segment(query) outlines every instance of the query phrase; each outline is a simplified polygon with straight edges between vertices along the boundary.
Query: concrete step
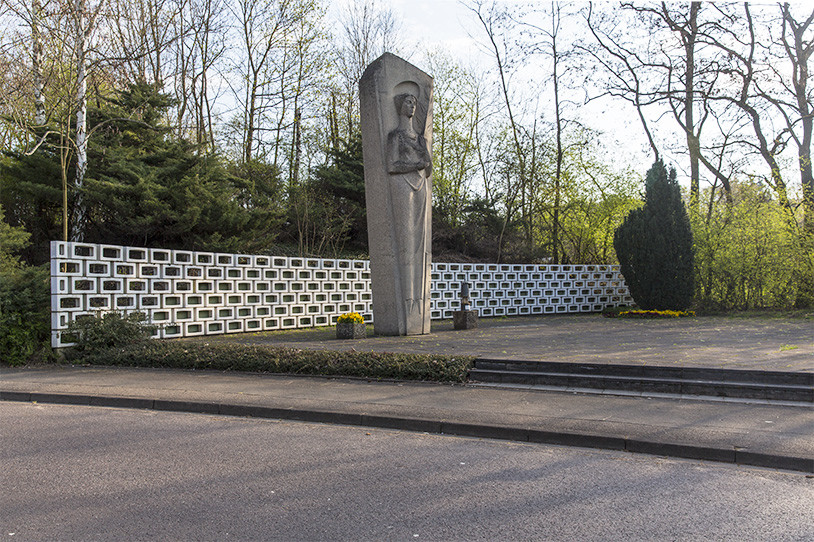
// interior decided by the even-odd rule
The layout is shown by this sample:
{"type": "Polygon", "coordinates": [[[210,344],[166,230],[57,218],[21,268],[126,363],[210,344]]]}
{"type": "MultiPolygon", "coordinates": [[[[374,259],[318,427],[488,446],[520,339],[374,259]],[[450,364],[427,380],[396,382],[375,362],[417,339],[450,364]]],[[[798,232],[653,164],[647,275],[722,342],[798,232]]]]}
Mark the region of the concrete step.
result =
{"type": "Polygon", "coordinates": [[[649,366],[587,364],[485,359],[479,359],[469,374],[470,381],[507,385],[635,391],[634,392],[739,398],[814,403],[814,373],[667,367],[649,366]]]}

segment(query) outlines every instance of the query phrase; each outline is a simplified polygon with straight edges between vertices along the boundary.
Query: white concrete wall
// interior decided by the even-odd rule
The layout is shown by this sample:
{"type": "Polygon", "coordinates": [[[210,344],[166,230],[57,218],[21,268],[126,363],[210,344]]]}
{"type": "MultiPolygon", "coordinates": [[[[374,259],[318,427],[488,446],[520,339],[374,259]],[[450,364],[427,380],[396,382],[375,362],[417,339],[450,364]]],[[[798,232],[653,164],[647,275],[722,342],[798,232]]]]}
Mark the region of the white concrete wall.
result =
{"type": "MultiPolygon", "coordinates": [[[[53,347],[70,346],[71,338],[63,335],[69,323],[77,318],[113,310],[145,313],[149,322],[159,326],[156,336],[162,338],[299,328],[332,325],[341,313],[360,312],[367,322],[372,322],[372,298],[368,260],[297,258],[142,248],[52,241],[51,246],[52,341],[53,347]]],[[[432,277],[432,319],[448,319],[457,308],[461,281],[469,282],[473,307],[483,317],[594,312],[603,308],[633,302],[617,266],[587,265],[506,265],[459,263],[434,263],[432,277]]]]}

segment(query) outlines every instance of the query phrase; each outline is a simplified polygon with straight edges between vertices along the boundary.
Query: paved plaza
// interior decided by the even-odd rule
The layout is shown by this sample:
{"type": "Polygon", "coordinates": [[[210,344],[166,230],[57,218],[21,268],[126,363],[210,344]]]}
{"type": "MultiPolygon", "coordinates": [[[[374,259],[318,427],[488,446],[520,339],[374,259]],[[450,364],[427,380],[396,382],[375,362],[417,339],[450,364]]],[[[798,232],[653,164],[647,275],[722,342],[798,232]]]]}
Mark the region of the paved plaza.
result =
{"type": "Polygon", "coordinates": [[[210,342],[220,341],[287,346],[305,349],[324,349],[470,355],[488,358],[575,362],[783,371],[814,372],[814,318],[775,318],[703,317],[651,320],[613,319],[595,314],[481,319],[477,329],[455,331],[451,321],[433,322],[431,335],[392,337],[373,336],[373,326],[368,326],[368,339],[349,341],[335,340],[334,327],[186,339],[210,342]]]}

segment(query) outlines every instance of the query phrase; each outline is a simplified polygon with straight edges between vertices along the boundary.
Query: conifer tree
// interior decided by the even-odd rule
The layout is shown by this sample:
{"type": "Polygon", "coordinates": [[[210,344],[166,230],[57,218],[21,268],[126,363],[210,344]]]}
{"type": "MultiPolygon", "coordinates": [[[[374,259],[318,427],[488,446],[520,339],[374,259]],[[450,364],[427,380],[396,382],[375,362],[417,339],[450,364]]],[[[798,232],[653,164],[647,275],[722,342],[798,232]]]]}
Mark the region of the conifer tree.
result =
{"type": "Polygon", "coordinates": [[[614,244],[624,277],[635,301],[642,309],[686,309],[691,305],[694,293],[694,259],[692,233],[688,216],[682,200],[675,169],[667,170],[662,161],[658,159],[647,173],[645,200],[644,206],[631,212],[615,232],[614,244]]]}
{"type": "Polygon", "coordinates": [[[171,128],[162,121],[173,101],[150,84],[138,83],[121,92],[101,109],[90,109],[97,129],[89,150],[90,162],[84,188],[88,210],[85,239],[89,242],[200,250],[221,250],[247,252],[262,250],[271,242],[278,220],[268,202],[270,196],[261,193],[257,183],[251,183],[230,173],[221,158],[211,153],[202,153],[196,145],[173,136],[171,128]]]}
{"type": "Polygon", "coordinates": [[[331,161],[330,165],[317,167],[313,172],[312,186],[317,192],[326,196],[328,204],[345,216],[350,217],[350,225],[347,232],[348,248],[363,251],[367,251],[367,231],[364,168],[362,160],[361,132],[355,132],[347,142],[340,141],[339,145],[327,151],[331,161]]]}

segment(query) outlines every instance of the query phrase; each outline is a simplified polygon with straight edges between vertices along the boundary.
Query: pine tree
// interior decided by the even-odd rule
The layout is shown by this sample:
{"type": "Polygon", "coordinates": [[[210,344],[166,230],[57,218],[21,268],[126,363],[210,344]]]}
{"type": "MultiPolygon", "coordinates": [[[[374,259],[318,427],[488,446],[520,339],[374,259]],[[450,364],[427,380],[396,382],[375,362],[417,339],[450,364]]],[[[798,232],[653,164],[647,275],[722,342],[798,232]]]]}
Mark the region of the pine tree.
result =
{"type": "Polygon", "coordinates": [[[682,200],[675,169],[668,170],[660,159],[651,168],[647,174],[644,206],[631,212],[615,232],[614,244],[624,277],[635,301],[642,309],[686,309],[691,305],[694,294],[694,259],[692,233],[688,216],[682,200]]]}
{"type": "Polygon", "coordinates": [[[84,195],[87,206],[86,241],[91,242],[200,250],[218,250],[248,252],[265,249],[274,235],[275,215],[269,204],[269,197],[258,188],[258,183],[232,175],[218,155],[202,152],[196,145],[172,135],[172,129],[162,121],[173,101],[152,85],[140,83],[132,85],[100,109],[91,109],[93,124],[98,127],[89,147],[89,166],[84,186],[84,195]]]}
{"type": "MultiPolygon", "coordinates": [[[[361,132],[355,132],[347,142],[342,141],[335,147],[328,149],[329,164],[314,169],[310,185],[313,197],[322,199],[326,207],[330,209],[328,215],[337,213],[350,219],[345,237],[347,242],[344,248],[364,252],[368,249],[364,170],[362,155],[361,132]]],[[[327,216],[323,219],[327,222],[331,219],[327,216]]]]}

